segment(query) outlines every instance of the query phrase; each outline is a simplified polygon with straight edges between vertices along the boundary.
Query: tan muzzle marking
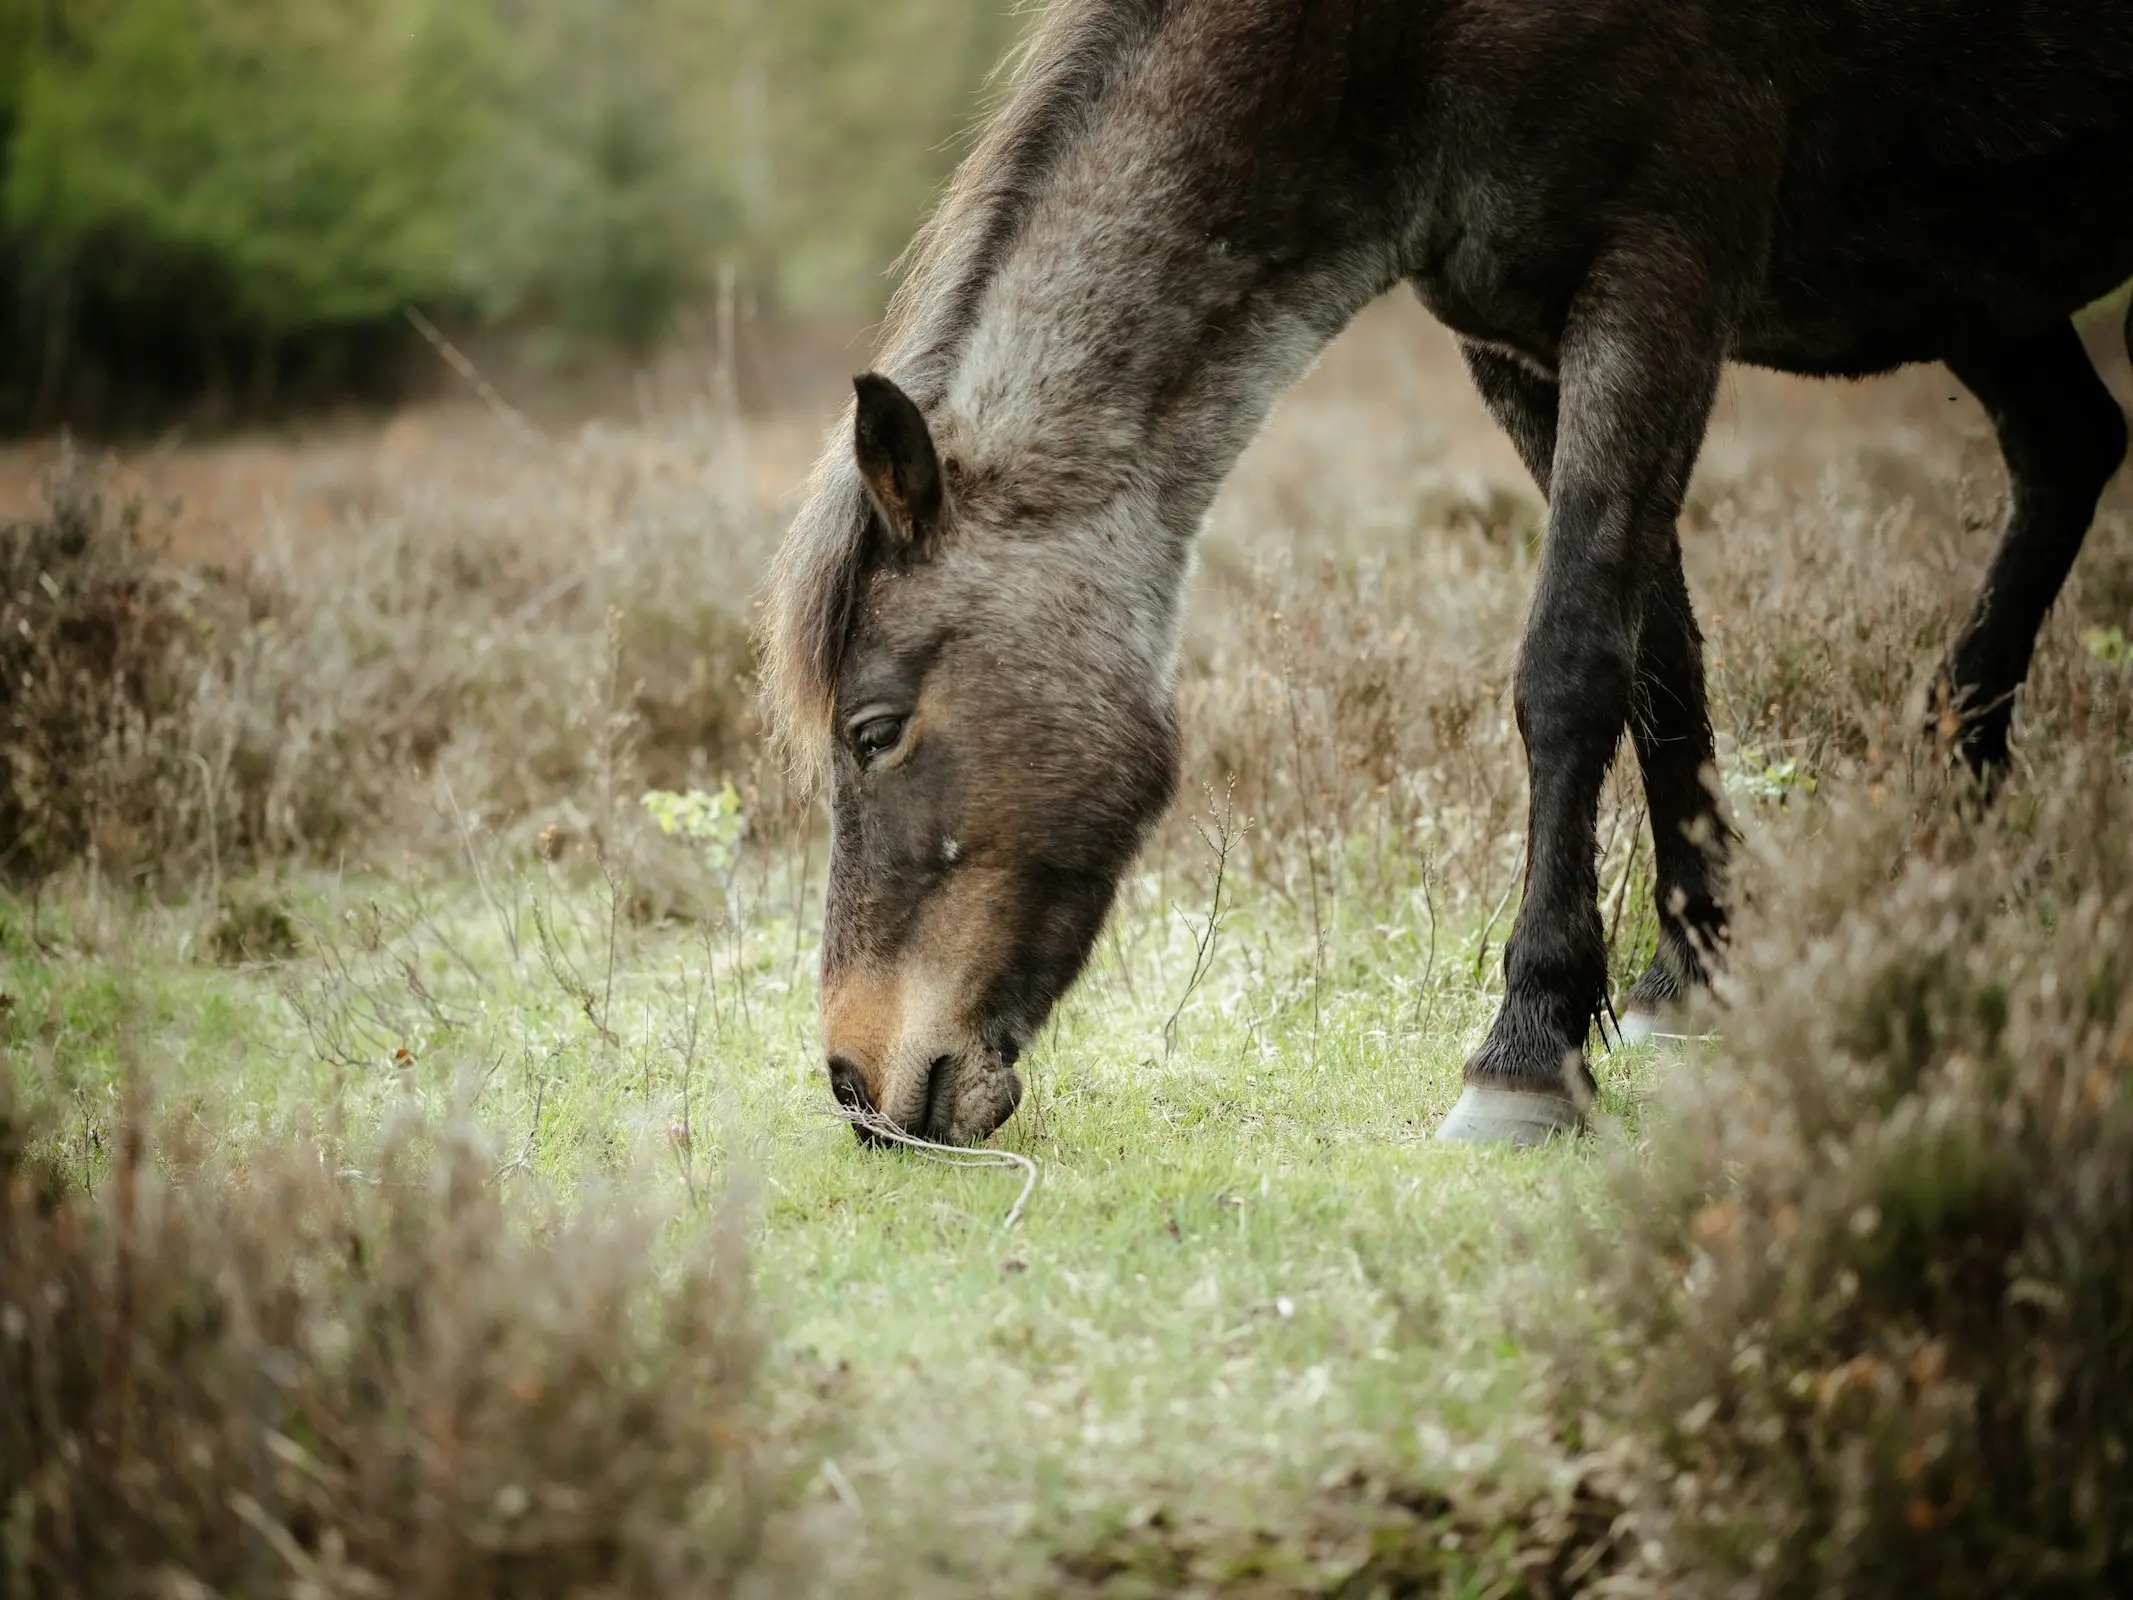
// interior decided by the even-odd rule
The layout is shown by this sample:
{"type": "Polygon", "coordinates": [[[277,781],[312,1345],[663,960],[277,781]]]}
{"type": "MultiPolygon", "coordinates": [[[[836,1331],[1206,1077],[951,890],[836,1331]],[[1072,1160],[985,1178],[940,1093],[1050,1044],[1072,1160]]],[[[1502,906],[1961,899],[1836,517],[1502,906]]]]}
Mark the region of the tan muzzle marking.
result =
{"type": "Polygon", "coordinates": [[[822,1001],[822,1037],[829,1056],[843,1058],[857,1068],[875,1109],[896,1120],[923,1106],[932,1062],[937,1055],[963,1056],[971,1044],[963,1010],[999,958],[998,936],[1008,902],[999,873],[971,872],[957,875],[926,909],[919,933],[894,965],[862,964],[825,982],[822,1001]]]}
{"type": "Polygon", "coordinates": [[[898,1041],[902,1020],[900,984],[894,971],[862,970],[842,974],[824,987],[822,1010],[822,1036],[827,1055],[849,1061],[858,1070],[872,1105],[883,1108],[888,1066],[898,1041]]]}

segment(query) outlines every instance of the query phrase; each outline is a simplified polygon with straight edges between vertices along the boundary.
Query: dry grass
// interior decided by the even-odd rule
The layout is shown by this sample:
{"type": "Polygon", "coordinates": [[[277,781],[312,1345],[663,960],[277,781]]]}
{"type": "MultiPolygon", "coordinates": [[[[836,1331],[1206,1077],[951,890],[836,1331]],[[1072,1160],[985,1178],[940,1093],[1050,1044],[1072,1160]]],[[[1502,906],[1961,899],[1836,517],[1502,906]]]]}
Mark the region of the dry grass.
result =
{"type": "Polygon", "coordinates": [[[747,692],[746,587],[732,577],[759,564],[772,523],[722,479],[724,426],[687,413],[657,431],[586,430],[563,446],[509,438],[447,484],[378,475],[348,499],[332,537],[303,542],[269,524],[239,567],[174,568],[158,560],[153,516],[138,502],[118,503],[98,462],[66,453],[55,468],[45,513],[0,530],[6,569],[5,831],[16,876],[44,874],[87,856],[109,875],[145,878],[168,894],[262,861],[332,862],[366,850],[452,851],[465,821],[493,824],[523,848],[544,830],[597,840],[646,781],[677,787],[748,766],[752,724],[747,692]]]}
{"type": "Polygon", "coordinates": [[[183,660],[191,635],[180,581],[159,571],[139,545],[137,514],[109,514],[93,480],[68,462],[53,485],[44,516],[0,528],[0,810],[1,870],[14,877],[38,877],[98,848],[114,817],[151,820],[179,801],[167,785],[171,775],[152,746],[183,700],[183,660]]]}
{"type": "Polygon", "coordinates": [[[201,1161],[135,1104],[120,1128],[107,1180],[92,1193],[38,1155],[38,1124],[7,1078],[0,1080],[0,1489],[0,1568],[10,1595],[54,1597],[288,1592],[322,1596],[700,1594],[773,1584],[781,1561],[765,1538],[787,1466],[765,1428],[757,1377],[762,1346],[734,1233],[717,1229],[676,1267],[654,1255],[658,1220],[592,1204],[569,1217],[506,1201],[492,1178],[495,1155],[470,1134],[397,1126],[363,1168],[333,1170],[313,1144],[256,1154],[240,1172],[201,1161]]]}

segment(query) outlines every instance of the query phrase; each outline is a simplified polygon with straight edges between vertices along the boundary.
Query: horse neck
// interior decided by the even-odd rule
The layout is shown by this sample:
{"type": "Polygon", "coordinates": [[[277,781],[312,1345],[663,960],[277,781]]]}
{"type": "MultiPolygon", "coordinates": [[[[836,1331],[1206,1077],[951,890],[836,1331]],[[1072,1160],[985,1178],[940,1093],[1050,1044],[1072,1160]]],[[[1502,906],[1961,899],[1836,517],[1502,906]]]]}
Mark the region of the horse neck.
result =
{"type": "Polygon", "coordinates": [[[1221,484],[1280,396],[1366,303],[1399,277],[1392,219],[1357,222],[1371,206],[1327,191],[1324,169],[1267,135],[1244,102],[1231,129],[1205,124],[1205,97],[1184,93],[1165,73],[1189,65],[1158,60],[1111,96],[1089,130],[1064,155],[1030,204],[1027,221],[985,284],[942,392],[942,411],[981,471],[996,467],[1016,479],[1034,503],[1142,502],[1134,519],[1177,542],[1195,534],[1221,484]]]}

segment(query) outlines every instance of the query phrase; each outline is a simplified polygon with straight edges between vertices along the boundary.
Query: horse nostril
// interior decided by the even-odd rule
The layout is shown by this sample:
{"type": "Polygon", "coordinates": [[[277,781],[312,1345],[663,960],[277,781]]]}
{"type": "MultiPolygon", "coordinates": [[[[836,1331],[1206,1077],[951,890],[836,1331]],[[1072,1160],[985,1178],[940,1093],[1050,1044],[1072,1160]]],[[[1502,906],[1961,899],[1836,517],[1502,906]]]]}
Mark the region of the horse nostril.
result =
{"type": "Polygon", "coordinates": [[[917,1132],[926,1139],[940,1141],[945,1140],[954,1110],[952,1095],[954,1073],[952,1056],[943,1055],[934,1058],[929,1067],[924,1112],[917,1132]]]}
{"type": "Polygon", "coordinates": [[[878,1134],[856,1119],[875,1114],[875,1106],[857,1065],[842,1056],[830,1055],[828,1069],[833,1095],[841,1108],[853,1117],[853,1133],[861,1145],[874,1148],[884,1143],[878,1134]]]}
{"type": "Polygon", "coordinates": [[[830,1055],[828,1062],[828,1071],[833,1094],[839,1105],[850,1111],[871,1112],[874,1107],[861,1073],[856,1065],[845,1057],[830,1055]]]}

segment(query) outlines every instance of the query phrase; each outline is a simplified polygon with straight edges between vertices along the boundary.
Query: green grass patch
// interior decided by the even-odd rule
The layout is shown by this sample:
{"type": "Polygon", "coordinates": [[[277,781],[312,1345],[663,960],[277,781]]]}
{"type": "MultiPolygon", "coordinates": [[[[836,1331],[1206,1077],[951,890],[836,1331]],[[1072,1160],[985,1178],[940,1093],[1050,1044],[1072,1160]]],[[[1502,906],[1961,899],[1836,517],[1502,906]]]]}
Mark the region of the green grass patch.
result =
{"type": "MultiPolygon", "coordinates": [[[[163,1102],[240,1167],[265,1151],[316,1142],[328,1164],[357,1161],[396,1117],[471,1118],[492,1149],[491,1182],[558,1201],[624,1176],[673,1215],[672,1250],[697,1248],[688,1217],[743,1195],[758,1286],[777,1336],[767,1367],[792,1406],[830,1399],[841,1424],[817,1467],[812,1499],[839,1524],[824,1582],[1032,1589],[1253,1580],[1315,1593],[1418,1559],[1451,1584],[1517,1572],[1520,1554],[1459,1509],[1486,1489],[1528,1511],[1569,1497],[1576,1484],[1528,1398],[1539,1372],[1513,1303],[1567,1249],[1566,1213],[1590,1209],[1598,1168],[1591,1147],[1520,1156],[1438,1146],[1429,1138],[1492,1005],[1478,926],[1440,930],[1431,986],[1382,947],[1419,938],[1392,918],[1337,920],[1318,938],[1278,896],[1247,891],[1226,919],[1202,983],[1184,993],[1198,939],[1155,875],[1137,882],[1094,968],[1028,1058],[1025,1106],[994,1143],[1035,1161],[1040,1181],[1018,1225],[1004,1225],[1022,1178],[861,1149],[833,1114],[814,1034],[812,929],[761,905],[734,929],[634,923],[602,882],[555,870],[509,886],[408,878],[240,885],[243,903],[285,908],[300,954],[236,965],[216,953],[216,907],[97,912],[83,896],[7,911],[8,1044],[15,1076],[59,1109],[46,1140],[76,1182],[104,1180],[134,1063],[163,1102]]],[[[1649,1075],[1649,1059],[1617,1056],[1604,1074],[1615,1111],[1649,1075]]]]}

